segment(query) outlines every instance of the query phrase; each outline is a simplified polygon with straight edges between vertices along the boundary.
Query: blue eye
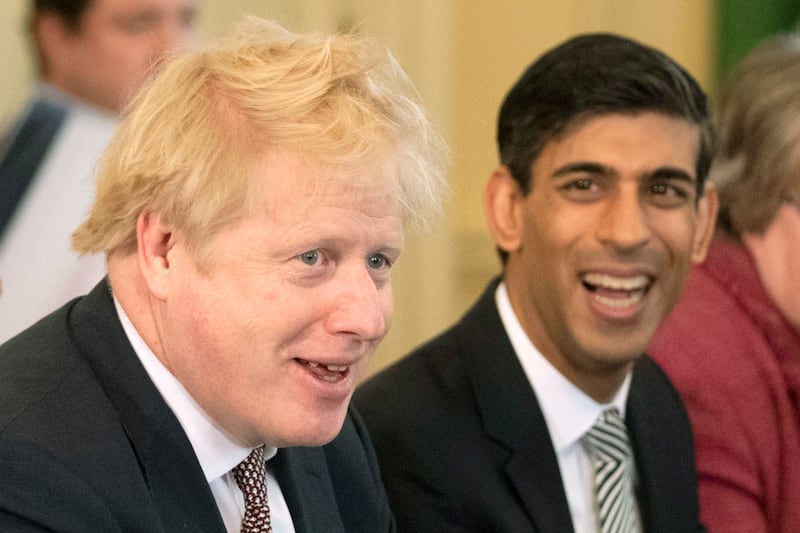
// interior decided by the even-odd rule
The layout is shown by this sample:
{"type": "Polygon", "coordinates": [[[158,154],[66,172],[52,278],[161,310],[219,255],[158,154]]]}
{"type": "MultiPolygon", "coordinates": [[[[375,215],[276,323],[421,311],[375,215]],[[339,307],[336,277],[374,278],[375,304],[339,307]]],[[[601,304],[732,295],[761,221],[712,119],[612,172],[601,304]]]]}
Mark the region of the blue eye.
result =
{"type": "Polygon", "coordinates": [[[370,268],[375,269],[379,269],[384,268],[391,265],[390,261],[385,255],[381,254],[372,254],[367,257],[367,263],[370,268]]]}
{"type": "Polygon", "coordinates": [[[303,253],[299,256],[300,260],[304,263],[308,265],[314,265],[318,263],[319,259],[319,255],[320,255],[318,250],[311,250],[303,253]]]}

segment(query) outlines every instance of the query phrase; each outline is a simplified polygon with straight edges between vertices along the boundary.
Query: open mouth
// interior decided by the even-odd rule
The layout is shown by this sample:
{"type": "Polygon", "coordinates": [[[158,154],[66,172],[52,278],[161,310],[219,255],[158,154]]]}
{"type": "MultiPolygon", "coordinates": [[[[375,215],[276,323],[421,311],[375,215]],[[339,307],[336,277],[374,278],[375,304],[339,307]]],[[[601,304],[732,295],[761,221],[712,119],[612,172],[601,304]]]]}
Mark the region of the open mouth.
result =
{"type": "Polygon", "coordinates": [[[624,309],[635,305],[641,301],[649,289],[651,281],[647,275],[639,275],[627,277],[621,277],[595,273],[588,273],[581,276],[581,281],[585,288],[591,292],[595,301],[604,306],[616,309],[624,309]]]}
{"type": "Polygon", "coordinates": [[[299,358],[295,358],[295,361],[304,366],[313,374],[321,380],[329,382],[336,382],[345,379],[349,373],[350,367],[347,365],[326,365],[311,361],[299,358]]]}

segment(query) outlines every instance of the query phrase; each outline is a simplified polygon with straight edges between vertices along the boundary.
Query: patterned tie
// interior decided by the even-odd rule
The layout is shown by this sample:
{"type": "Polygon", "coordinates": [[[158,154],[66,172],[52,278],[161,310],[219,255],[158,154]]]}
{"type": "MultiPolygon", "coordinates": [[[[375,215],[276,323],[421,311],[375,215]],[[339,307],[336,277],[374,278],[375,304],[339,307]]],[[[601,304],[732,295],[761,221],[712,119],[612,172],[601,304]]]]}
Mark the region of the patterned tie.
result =
{"type": "Polygon", "coordinates": [[[595,493],[600,526],[602,533],[633,533],[638,531],[630,466],[632,454],[626,427],[617,409],[612,407],[601,415],[590,430],[582,437],[581,443],[593,462],[595,470],[595,493]]]}
{"type": "Polygon", "coordinates": [[[266,487],[266,469],[264,455],[264,445],[252,450],[248,457],[236,466],[232,471],[235,480],[244,496],[245,510],[240,533],[272,533],[266,487]]]}

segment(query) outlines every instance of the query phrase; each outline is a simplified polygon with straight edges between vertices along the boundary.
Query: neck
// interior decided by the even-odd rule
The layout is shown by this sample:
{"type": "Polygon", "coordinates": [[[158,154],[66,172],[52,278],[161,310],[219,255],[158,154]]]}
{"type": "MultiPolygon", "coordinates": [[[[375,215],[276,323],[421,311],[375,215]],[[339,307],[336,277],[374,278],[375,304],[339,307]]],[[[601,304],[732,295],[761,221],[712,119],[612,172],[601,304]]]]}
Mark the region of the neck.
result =
{"type": "Polygon", "coordinates": [[[114,296],[120,304],[134,327],[151,350],[160,360],[162,353],[156,320],[157,310],[148,286],[138,267],[138,261],[136,253],[124,255],[112,254],[108,259],[108,277],[114,296]]]}

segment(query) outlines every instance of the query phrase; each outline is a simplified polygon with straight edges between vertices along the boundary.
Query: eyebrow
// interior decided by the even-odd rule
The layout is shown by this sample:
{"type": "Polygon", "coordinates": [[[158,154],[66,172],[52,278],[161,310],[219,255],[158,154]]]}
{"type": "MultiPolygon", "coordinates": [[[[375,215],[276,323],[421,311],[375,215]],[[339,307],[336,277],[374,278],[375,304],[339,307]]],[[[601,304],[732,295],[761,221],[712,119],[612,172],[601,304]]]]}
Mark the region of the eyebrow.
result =
{"type": "Polygon", "coordinates": [[[567,164],[559,168],[553,173],[553,177],[557,177],[580,172],[592,174],[612,174],[615,172],[610,168],[595,162],[576,162],[567,164]]]}
{"type": "Polygon", "coordinates": [[[662,167],[657,169],[649,175],[649,179],[660,179],[684,181],[691,184],[694,184],[696,180],[694,176],[681,169],[670,167],[662,167]]]}
{"type": "MultiPolygon", "coordinates": [[[[612,175],[616,173],[613,168],[594,162],[573,162],[560,167],[554,172],[552,177],[558,177],[568,175],[574,173],[583,173],[599,175],[612,175]]],[[[645,173],[642,177],[648,180],[660,179],[684,181],[693,185],[696,181],[694,176],[679,168],[666,166],[658,168],[652,172],[645,173]]]]}

